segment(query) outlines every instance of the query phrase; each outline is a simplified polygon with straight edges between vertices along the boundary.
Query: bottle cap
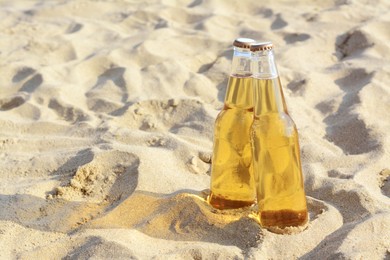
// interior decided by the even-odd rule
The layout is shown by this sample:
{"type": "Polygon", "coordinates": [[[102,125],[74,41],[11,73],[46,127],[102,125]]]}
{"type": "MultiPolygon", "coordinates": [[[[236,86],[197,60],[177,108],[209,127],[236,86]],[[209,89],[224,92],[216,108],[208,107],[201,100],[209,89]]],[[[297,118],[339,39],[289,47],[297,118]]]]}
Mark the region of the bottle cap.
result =
{"type": "Polygon", "coordinates": [[[255,42],[257,43],[252,43],[250,47],[250,50],[254,52],[255,51],[262,51],[269,50],[273,49],[273,44],[270,42],[255,42]]]}
{"type": "Polygon", "coordinates": [[[248,38],[238,38],[234,40],[233,45],[234,46],[240,48],[248,49],[252,46],[250,45],[256,42],[256,41],[252,39],[248,38]]]}

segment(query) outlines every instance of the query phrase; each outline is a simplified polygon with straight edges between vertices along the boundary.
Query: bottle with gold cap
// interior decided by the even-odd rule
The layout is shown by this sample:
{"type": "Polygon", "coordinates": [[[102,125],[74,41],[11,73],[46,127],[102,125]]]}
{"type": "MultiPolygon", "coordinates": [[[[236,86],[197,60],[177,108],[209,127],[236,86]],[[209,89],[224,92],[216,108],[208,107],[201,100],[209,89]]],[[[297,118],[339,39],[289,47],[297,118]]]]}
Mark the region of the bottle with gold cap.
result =
{"type": "Polygon", "coordinates": [[[289,227],[304,227],[308,221],[307,207],[302,174],[297,130],[294,122],[288,113],[275,61],[272,42],[252,44],[250,48],[252,52],[252,73],[254,93],[254,119],[251,131],[251,136],[254,173],[257,185],[257,201],[259,209],[259,221],[262,226],[278,233],[289,233],[289,227]]]}
{"type": "Polygon", "coordinates": [[[256,192],[252,166],[252,161],[250,137],[250,129],[253,119],[253,97],[251,73],[251,58],[250,45],[255,40],[244,38],[238,38],[233,42],[234,50],[231,72],[224,101],[224,107],[217,117],[214,130],[214,142],[211,173],[211,192],[208,198],[209,203],[214,207],[220,209],[229,209],[249,206],[255,203],[256,197],[256,192]]]}

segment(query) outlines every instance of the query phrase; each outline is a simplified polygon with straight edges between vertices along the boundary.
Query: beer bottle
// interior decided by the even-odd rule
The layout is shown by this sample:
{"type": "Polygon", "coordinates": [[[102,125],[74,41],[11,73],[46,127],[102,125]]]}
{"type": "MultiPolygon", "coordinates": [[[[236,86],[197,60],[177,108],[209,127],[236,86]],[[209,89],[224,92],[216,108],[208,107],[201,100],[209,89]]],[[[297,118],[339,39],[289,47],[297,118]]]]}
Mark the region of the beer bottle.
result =
{"type": "Polygon", "coordinates": [[[251,45],[252,57],[252,75],[254,95],[254,118],[251,130],[251,136],[254,172],[257,188],[257,200],[259,211],[259,219],[261,226],[280,233],[287,231],[286,227],[304,226],[308,222],[308,217],[301,165],[297,130],[294,122],[288,113],[275,61],[272,42],[256,43],[251,45]]]}
{"type": "Polygon", "coordinates": [[[249,206],[255,203],[256,197],[256,191],[253,173],[251,149],[250,136],[250,129],[253,119],[253,97],[251,73],[251,58],[250,45],[255,40],[244,38],[238,38],[233,42],[234,51],[231,70],[224,102],[224,108],[218,115],[215,122],[214,135],[214,141],[211,174],[211,192],[208,198],[209,203],[214,207],[220,209],[229,209],[249,206]]]}

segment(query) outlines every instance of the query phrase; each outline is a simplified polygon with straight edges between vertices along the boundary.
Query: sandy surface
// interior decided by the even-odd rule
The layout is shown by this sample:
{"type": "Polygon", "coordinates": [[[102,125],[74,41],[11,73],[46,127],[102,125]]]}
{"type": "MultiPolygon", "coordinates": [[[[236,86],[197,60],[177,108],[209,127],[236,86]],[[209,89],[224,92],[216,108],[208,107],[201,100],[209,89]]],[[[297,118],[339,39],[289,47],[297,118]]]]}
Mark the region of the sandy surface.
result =
{"type": "Polygon", "coordinates": [[[34,1],[2,0],[0,7],[0,259],[98,258],[157,259],[322,259],[390,259],[390,48],[390,2],[385,0],[261,1],[184,0],[180,1],[94,1],[90,0],[34,1]],[[222,107],[230,66],[233,39],[239,36],[273,41],[288,108],[298,127],[306,191],[311,220],[308,229],[296,235],[277,235],[261,229],[251,217],[251,209],[223,211],[211,209],[205,201],[210,179],[210,161],[214,119],[222,107]]]}

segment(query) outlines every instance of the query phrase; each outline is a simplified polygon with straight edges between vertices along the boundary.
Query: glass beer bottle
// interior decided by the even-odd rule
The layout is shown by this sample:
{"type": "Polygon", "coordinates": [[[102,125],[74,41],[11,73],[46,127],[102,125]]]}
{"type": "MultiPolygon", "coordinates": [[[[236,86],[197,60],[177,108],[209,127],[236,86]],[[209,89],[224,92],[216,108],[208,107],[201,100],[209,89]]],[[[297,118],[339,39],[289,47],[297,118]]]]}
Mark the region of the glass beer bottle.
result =
{"type": "Polygon", "coordinates": [[[254,95],[254,118],[251,130],[251,134],[254,174],[257,184],[257,201],[259,209],[259,221],[262,226],[279,233],[284,233],[285,228],[290,227],[305,226],[308,220],[307,207],[302,174],[297,130],[294,122],[288,113],[274,59],[273,46],[271,42],[266,43],[256,43],[251,45],[252,57],[252,72],[254,95]]]}
{"type": "Polygon", "coordinates": [[[255,203],[256,199],[256,191],[253,173],[250,136],[250,129],[253,119],[253,97],[251,73],[251,58],[250,45],[255,40],[244,38],[238,38],[233,42],[234,50],[231,72],[224,101],[224,107],[217,117],[215,122],[214,135],[214,141],[211,174],[211,191],[207,201],[214,207],[220,209],[231,209],[249,206],[255,203]]]}

